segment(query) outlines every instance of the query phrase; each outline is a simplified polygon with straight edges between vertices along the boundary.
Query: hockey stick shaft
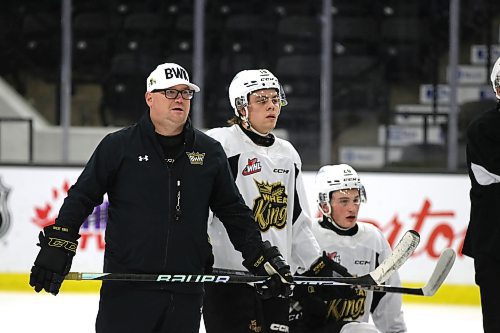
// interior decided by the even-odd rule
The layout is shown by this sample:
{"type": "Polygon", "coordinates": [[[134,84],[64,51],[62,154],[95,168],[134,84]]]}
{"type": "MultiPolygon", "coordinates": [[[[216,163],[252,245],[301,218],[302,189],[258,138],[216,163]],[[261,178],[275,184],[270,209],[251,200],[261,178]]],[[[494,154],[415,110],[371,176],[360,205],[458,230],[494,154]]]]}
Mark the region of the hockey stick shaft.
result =
{"type": "MultiPolygon", "coordinates": [[[[418,245],[420,238],[417,232],[411,230],[406,232],[389,257],[385,260],[373,271],[368,274],[358,277],[294,277],[293,284],[330,285],[344,284],[353,285],[377,285],[382,283],[404,263],[411,255],[418,245]]],[[[267,276],[261,276],[230,274],[146,274],[124,273],[89,273],[71,272],[66,276],[66,280],[91,280],[114,281],[155,282],[180,283],[254,283],[263,282],[270,278],[267,276]]]]}
{"type": "MultiPolygon", "coordinates": [[[[262,283],[268,280],[269,276],[240,275],[226,274],[139,274],[117,273],[90,273],[70,272],[65,279],[68,280],[89,280],[112,281],[148,282],[184,283],[262,283]]],[[[362,283],[366,283],[366,281],[343,281],[343,278],[327,277],[293,277],[293,284],[322,285],[356,285],[362,283]]]]}

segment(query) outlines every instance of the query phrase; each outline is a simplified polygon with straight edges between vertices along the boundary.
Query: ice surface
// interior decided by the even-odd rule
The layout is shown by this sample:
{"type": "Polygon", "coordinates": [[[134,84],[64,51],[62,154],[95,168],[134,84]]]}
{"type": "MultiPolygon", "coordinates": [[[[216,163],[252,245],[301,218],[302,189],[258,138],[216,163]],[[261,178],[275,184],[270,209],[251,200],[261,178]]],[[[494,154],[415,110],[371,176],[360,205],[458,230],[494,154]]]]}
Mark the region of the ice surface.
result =
{"type": "MultiPolygon", "coordinates": [[[[71,293],[61,294],[55,297],[47,294],[0,292],[0,332],[49,332],[53,333],[64,332],[71,326],[71,333],[87,333],[95,331],[94,326],[98,305],[98,294],[85,294],[71,293]]],[[[475,333],[482,332],[482,320],[480,307],[472,306],[430,305],[425,304],[405,303],[403,307],[409,333],[431,332],[475,333]]],[[[199,333],[206,333],[202,324],[199,333]]]]}

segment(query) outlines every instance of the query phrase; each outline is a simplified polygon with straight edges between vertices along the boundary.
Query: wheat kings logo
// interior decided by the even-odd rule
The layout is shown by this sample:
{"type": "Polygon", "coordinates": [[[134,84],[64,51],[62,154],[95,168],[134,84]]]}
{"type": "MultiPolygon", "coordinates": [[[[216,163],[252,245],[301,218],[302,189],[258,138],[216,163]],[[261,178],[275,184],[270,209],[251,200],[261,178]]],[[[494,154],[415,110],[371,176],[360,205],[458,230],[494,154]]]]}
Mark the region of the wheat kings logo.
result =
{"type": "Polygon", "coordinates": [[[206,153],[192,152],[186,152],[187,155],[189,159],[191,165],[203,165],[205,154],[206,153]]]}
{"type": "Polygon", "coordinates": [[[269,183],[265,181],[260,182],[254,179],[256,185],[261,196],[254,200],[253,213],[260,230],[264,232],[268,230],[272,227],[279,229],[283,229],[285,226],[287,218],[287,203],[288,199],[285,191],[285,187],[281,182],[269,183]]]}
{"type": "Polygon", "coordinates": [[[1,177],[0,180],[0,238],[1,238],[6,234],[10,227],[11,221],[10,211],[9,211],[7,203],[8,196],[10,192],[10,188],[7,188],[3,183],[1,177]]]}
{"type": "Polygon", "coordinates": [[[355,290],[359,298],[351,299],[345,299],[339,298],[330,300],[327,305],[327,317],[333,317],[336,321],[347,320],[355,320],[360,317],[364,314],[365,303],[367,294],[366,290],[355,290]]]}

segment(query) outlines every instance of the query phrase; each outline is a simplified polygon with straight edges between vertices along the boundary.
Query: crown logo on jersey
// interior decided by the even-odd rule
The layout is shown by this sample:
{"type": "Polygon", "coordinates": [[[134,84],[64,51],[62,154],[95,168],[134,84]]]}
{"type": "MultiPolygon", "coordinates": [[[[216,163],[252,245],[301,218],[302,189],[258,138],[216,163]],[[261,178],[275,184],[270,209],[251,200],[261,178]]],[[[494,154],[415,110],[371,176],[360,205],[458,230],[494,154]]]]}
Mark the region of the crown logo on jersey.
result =
{"type": "Polygon", "coordinates": [[[283,185],[279,182],[268,184],[270,183],[264,182],[259,182],[255,181],[259,191],[262,195],[267,195],[271,197],[276,197],[281,196],[284,191],[284,189],[283,185]]]}
{"type": "Polygon", "coordinates": [[[187,155],[189,159],[191,165],[203,165],[205,154],[206,153],[192,152],[186,152],[187,155]]]}
{"type": "Polygon", "coordinates": [[[282,229],[285,227],[287,218],[287,207],[288,198],[285,192],[285,186],[280,182],[271,183],[264,181],[261,182],[254,180],[260,194],[258,198],[254,199],[253,211],[255,219],[258,224],[261,231],[264,232],[273,227],[278,229],[282,229]]]}
{"type": "Polygon", "coordinates": [[[249,175],[254,174],[261,171],[262,169],[260,161],[256,158],[251,158],[253,159],[248,159],[247,165],[245,167],[242,172],[242,175],[246,176],[249,175]]]}

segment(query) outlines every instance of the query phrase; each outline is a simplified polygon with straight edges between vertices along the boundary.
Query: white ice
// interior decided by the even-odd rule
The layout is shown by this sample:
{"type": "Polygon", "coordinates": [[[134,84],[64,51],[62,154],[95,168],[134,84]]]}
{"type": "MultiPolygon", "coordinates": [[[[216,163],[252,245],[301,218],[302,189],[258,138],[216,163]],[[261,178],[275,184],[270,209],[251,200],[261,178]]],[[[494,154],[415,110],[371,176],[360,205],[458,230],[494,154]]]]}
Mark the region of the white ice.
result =
{"type": "MultiPolygon", "coordinates": [[[[19,332],[43,332],[57,333],[61,332],[84,333],[94,332],[94,325],[98,304],[98,294],[85,294],[71,293],[61,294],[55,297],[47,294],[0,292],[0,331],[8,333],[19,332]]],[[[482,331],[481,307],[471,306],[430,305],[425,304],[405,303],[403,307],[408,328],[408,333],[441,333],[445,332],[462,333],[478,333],[482,331]]],[[[199,333],[205,333],[203,323],[199,333]]]]}

